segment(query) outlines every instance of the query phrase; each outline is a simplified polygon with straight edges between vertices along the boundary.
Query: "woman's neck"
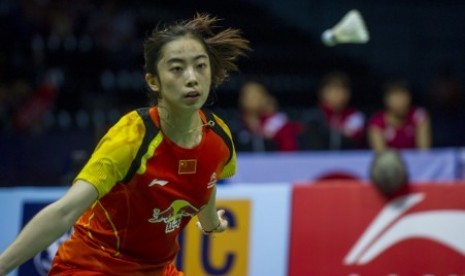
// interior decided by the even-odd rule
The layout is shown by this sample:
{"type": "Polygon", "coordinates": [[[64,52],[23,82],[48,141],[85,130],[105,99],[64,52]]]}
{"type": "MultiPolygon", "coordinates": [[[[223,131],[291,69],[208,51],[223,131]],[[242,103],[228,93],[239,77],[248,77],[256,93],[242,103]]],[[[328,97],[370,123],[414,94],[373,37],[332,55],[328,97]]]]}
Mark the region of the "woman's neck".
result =
{"type": "Polygon", "coordinates": [[[192,148],[201,143],[203,131],[203,123],[197,110],[191,112],[185,111],[176,111],[164,105],[159,105],[158,110],[160,121],[160,126],[165,135],[167,135],[169,139],[179,146],[186,148],[192,148]]]}

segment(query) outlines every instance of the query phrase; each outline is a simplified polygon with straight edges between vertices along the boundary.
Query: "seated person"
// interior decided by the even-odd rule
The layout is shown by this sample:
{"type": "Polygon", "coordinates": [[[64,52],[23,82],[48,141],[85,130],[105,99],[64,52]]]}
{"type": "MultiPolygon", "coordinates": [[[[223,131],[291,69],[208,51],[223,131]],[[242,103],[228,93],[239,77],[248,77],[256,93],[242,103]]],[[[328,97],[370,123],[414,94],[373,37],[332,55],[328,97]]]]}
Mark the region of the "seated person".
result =
{"type": "Polygon", "coordinates": [[[373,115],[369,122],[369,128],[368,137],[371,148],[377,151],[381,151],[388,148],[399,149],[407,149],[411,148],[426,149],[431,148],[431,129],[429,116],[426,111],[422,108],[415,107],[411,105],[411,93],[405,82],[394,82],[387,85],[384,91],[384,99],[385,109],[378,112],[373,115]]]}
{"type": "Polygon", "coordinates": [[[365,116],[359,111],[349,105],[351,93],[349,79],[346,74],[337,72],[328,75],[324,77],[320,89],[320,105],[319,107],[325,116],[326,122],[333,135],[331,136],[332,140],[331,148],[336,149],[341,147],[343,139],[349,140],[349,142],[353,147],[361,146],[364,134],[365,116]]]}
{"type": "Polygon", "coordinates": [[[319,94],[319,98],[320,102],[318,108],[313,112],[311,120],[308,122],[308,130],[306,134],[307,143],[304,143],[307,149],[329,149],[333,150],[361,148],[364,144],[364,138],[365,116],[359,111],[349,105],[350,98],[351,94],[349,77],[345,74],[341,72],[334,72],[323,77],[320,85],[319,94]]]}
{"type": "Polygon", "coordinates": [[[262,148],[278,150],[279,151],[294,151],[298,149],[297,141],[297,137],[301,131],[301,125],[297,123],[290,121],[286,114],[278,112],[276,100],[268,91],[265,86],[257,82],[248,81],[241,89],[239,103],[242,114],[242,120],[247,130],[256,137],[264,139],[264,145],[262,148]]]}

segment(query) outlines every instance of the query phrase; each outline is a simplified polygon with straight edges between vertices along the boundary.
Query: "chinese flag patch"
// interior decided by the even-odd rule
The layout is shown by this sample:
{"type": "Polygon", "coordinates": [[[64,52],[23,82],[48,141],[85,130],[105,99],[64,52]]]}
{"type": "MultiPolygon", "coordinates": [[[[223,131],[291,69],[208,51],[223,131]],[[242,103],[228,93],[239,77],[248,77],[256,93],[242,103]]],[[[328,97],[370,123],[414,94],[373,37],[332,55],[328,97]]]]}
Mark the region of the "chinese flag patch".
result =
{"type": "Polygon", "coordinates": [[[191,159],[189,160],[180,160],[179,163],[178,170],[178,174],[195,174],[196,172],[197,159],[191,159]]]}

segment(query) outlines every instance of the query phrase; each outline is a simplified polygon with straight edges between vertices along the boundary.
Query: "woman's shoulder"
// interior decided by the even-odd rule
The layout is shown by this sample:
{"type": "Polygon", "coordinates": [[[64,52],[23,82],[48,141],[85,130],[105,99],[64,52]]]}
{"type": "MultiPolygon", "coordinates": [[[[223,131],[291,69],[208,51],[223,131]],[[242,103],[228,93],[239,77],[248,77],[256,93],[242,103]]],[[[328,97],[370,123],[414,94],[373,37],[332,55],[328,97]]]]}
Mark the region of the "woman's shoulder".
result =
{"type": "Polygon", "coordinates": [[[128,127],[135,126],[154,125],[154,123],[152,117],[152,109],[154,108],[145,107],[147,108],[141,108],[132,110],[120,117],[119,121],[114,125],[116,126],[128,127]]]}
{"type": "Polygon", "coordinates": [[[382,127],[385,125],[385,121],[384,117],[385,113],[384,110],[379,110],[372,115],[369,120],[369,125],[371,126],[375,126],[382,127]]]}
{"type": "Polygon", "coordinates": [[[126,142],[139,142],[146,134],[151,122],[150,116],[147,109],[147,114],[144,114],[145,111],[140,111],[143,109],[136,109],[138,110],[133,110],[120,117],[120,118],[109,130],[106,134],[106,138],[120,138],[126,140],[126,142]]]}
{"type": "Polygon", "coordinates": [[[425,108],[413,106],[409,111],[409,120],[414,122],[415,123],[419,123],[425,121],[428,117],[428,113],[425,108]]]}

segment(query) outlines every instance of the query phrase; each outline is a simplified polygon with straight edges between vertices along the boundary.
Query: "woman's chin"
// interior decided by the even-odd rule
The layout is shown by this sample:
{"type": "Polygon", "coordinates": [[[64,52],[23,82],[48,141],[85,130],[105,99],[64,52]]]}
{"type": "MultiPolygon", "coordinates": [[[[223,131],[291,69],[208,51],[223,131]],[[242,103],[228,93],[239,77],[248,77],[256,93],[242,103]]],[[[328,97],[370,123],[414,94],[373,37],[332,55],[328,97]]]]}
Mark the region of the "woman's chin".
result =
{"type": "Polygon", "coordinates": [[[192,98],[188,98],[183,101],[183,106],[188,109],[197,110],[202,108],[206,101],[206,99],[204,99],[201,97],[194,97],[192,98]]]}
{"type": "Polygon", "coordinates": [[[205,101],[200,101],[200,100],[198,101],[190,101],[181,103],[174,106],[173,107],[184,112],[195,112],[202,108],[205,103],[205,101]]]}

